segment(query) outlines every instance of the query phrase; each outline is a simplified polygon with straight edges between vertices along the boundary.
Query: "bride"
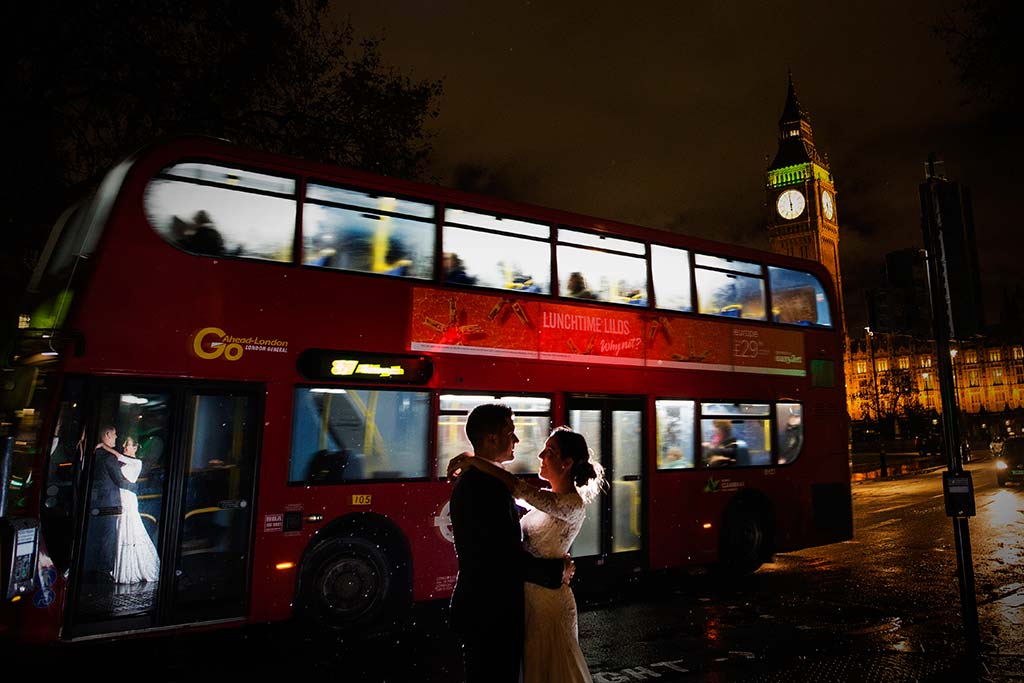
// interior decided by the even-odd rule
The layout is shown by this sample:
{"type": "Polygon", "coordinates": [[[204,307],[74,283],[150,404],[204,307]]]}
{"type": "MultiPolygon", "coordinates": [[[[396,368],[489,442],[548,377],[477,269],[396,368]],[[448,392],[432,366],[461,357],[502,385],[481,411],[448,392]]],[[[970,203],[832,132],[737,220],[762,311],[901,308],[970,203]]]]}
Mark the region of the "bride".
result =
{"type": "MultiPolygon", "coordinates": [[[[601,465],[590,460],[590,451],[583,436],[563,425],[552,432],[540,454],[540,478],[550,484],[550,489],[540,489],[482,458],[477,458],[465,453],[455,457],[448,466],[449,474],[469,466],[498,478],[509,487],[514,496],[527,504],[529,510],[521,519],[525,548],[532,554],[539,557],[560,558],[566,556],[585,519],[585,504],[594,498],[604,483],[601,465]]],[[[577,610],[573,593],[567,584],[552,590],[527,581],[525,585],[525,630],[523,683],[565,683],[588,682],[592,680],[578,641],[577,610]]]]}
{"type": "Polygon", "coordinates": [[[116,456],[121,465],[121,472],[128,485],[120,488],[120,495],[122,511],[117,523],[117,547],[114,566],[114,582],[120,584],[128,584],[157,581],[159,576],[159,556],[144,526],[139,512],[137,495],[134,486],[141,472],[143,462],[136,457],[138,445],[133,437],[128,436],[122,444],[123,454],[117,452],[116,456]]]}

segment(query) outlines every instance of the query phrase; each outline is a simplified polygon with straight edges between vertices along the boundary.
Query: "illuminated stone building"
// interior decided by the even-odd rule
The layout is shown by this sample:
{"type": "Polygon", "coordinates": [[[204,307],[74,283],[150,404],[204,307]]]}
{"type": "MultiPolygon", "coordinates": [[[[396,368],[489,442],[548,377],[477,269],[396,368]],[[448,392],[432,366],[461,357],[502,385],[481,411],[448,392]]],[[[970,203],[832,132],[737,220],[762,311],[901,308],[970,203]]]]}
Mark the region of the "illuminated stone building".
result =
{"type": "MultiPolygon", "coordinates": [[[[846,363],[847,403],[851,421],[874,420],[877,406],[893,437],[906,436],[920,431],[923,425],[942,412],[934,343],[907,335],[876,333],[851,340],[846,363]]],[[[957,400],[965,419],[966,436],[979,441],[996,434],[1020,433],[1024,426],[1024,346],[1019,337],[1015,340],[999,340],[993,337],[978,337],[962,342],[951,342],[957,400]]]]}
{"type": "MultiPolygon", "coordinates": [[[[933,157],[927,164],[926,181],[920,186],[922,215],[938,235],[940,266],[949,284],[945,317],[951,324],[951,347],[956,401],[962,417],[961,433],[977,442],[997,434],[1019,433],[1024,424],[1024,352],[1017,303],[1008,297],[1000,326],[986,326],[969,188],[942,176],[933,157]]],[[[868,291],[869,326],[858,340],[849,342],[846,366],[848,409],[851,419],[875,422],[880,415],[883,435],[897,437],[909,430],[917,434],[942,412],[931,319],[932,315],[923,251],[912,247],[886,255],[881,287],[868,291]]]]}

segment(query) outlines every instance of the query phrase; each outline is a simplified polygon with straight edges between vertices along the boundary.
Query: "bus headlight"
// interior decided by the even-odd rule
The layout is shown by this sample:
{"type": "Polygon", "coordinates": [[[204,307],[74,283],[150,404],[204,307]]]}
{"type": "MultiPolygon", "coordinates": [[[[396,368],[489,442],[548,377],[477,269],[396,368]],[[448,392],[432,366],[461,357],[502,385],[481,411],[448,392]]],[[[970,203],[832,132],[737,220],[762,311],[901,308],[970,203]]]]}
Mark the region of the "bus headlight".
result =
{"type": "Polygon", "coordinates": [[[1005,470],[1009,467],[1008,466],[1006,462],[1002,460],[996,460],[996,469],[999,470],[1005,470]]]}

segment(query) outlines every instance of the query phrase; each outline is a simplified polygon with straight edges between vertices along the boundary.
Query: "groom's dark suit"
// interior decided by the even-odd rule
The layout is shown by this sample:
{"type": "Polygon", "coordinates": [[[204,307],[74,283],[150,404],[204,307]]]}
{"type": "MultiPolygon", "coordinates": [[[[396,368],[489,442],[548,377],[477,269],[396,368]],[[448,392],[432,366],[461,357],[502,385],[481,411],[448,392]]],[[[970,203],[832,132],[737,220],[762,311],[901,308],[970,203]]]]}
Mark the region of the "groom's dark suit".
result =
{"type": "Polygon", "coordinates": [[[90,499],[89,522],[87,537],[87,565],[86,570],[94,579],[105,580],[112,578],[117,546],[117,521],[121,513],[120,489],[135,490],[136,485],[126,480],[121,471],[121,464],[114,455],[100,446],[93,453],[91,494],[90,499]]]}
{"type": "Polygon", "coordinates": [[[557,589],[561,584],[564,564],[562,559],[535,558],[522,548],[522,534],[514,501],[506,486],[497,479],[474,468],[466,468],[459,477],[450,498],[450,511],[459,565],[459,573],[451,604],[451,624],[463,641],[467,683],[518,681],[523,648],[524,626],[524,580],[557,589]]]}

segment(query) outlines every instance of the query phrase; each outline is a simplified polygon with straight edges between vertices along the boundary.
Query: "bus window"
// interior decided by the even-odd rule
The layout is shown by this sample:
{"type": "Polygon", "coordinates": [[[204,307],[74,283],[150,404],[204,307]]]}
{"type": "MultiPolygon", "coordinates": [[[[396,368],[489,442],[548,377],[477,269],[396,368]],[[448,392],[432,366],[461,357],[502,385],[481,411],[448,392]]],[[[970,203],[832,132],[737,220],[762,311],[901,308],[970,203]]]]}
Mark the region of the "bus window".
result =
{"type": "Polygon", "coordinates": [[[756,320],[765,320],[765,289],[760,265],[753,263],[695,254],[695,272],[698,302],[698,309],[700,313],[756,320]]]}
{"type": "Polygon", "coordinates": [[[303,220],[303,264],[329,268],[428,279],[432,277],[434,252],[434,205],[317,184],[309,184],[303,220]]]}
{"type": "Polygon", "coordinates": [[[445,224],[443,236],[444,254],[442,277],[445,282],[528,292],[550,293],[550,226],[455,209],[445,211],[445,224]]]}
{"type": "Polygon", "coordinates": [[[695,402],[679,400],[656,400],[657,446],[657,469],[669,469],[692,468],[696,466],[694,454],[694,420],[695,402]]]}
{"type": "Polygon", "coordinates": [[[831,327],[829,304],[825,291],[818,279],[809,273],[777,267],[769,266],[769,279],[772,299],[773,313],[772,321],[777,322],[831,327]]]}
{"type": "Polygon", "coordinates": [[[189,252],[212,256],[235,256],[289,262],[292,258],[296,210],[295,183],[292,179],[202,163],[181,163],[167,169],[151,180],[146,190],[144,204],[147,216],[155,231],[165,240],[189,252]]]}
{"type": "Polygon", "coordinates": [[[701,403],[702,464],[706,467],[751,466],[771,464],[771,446],[769,408],[768,404],[741,404],[701,403]]]}
{"type": "Polygon", "coordinates": [[[779,403],[776,407],[776,423],[778,450],[777,460],[778,464],[785,464],[790,463],[797,459],[801,453],[804,440],[804,434],[802,420],[802,406],[798,403],[779,403]]]}
{"type": "Polygon", "coordinates": [[[438,450],[437,477],[442,478],[446,476],[448,461],[463,451],[473,452],[473,448],[465,434],[466,419],[473,408],[484,403],[503,403],[512,408],[516,435],[520,441],[515,445],[514,459],[505,466],[510,471],[518,474],[539,472],[540,463],[537,457],[542,450],[551,430],[551,400],[545,397],[470,395],[441,395],[438,428],[438,450]]]}
{"type": "Polygon", "coordinates": [[[652,245],[651,250],[652,272],[655,299],[658,308],[682,311],[692,311],[689,252],[685,250],[657,245],[652,245]]]}
{"type": "Polygon", "coordinates": [[[559,294],[567,297],[633,305],[647,306],[647,286],[646,263],[644,257],[588,249],[571,246],[559,245],[557,254],[559,273],[559,294]]]}
{"type": "Polygon", "coordinates": [[[325,484],[378,479],[421,478],[427,476],[427,430],[429,411],[429,392],[323,387],[295,389],[289,484],[325,484]]]}

